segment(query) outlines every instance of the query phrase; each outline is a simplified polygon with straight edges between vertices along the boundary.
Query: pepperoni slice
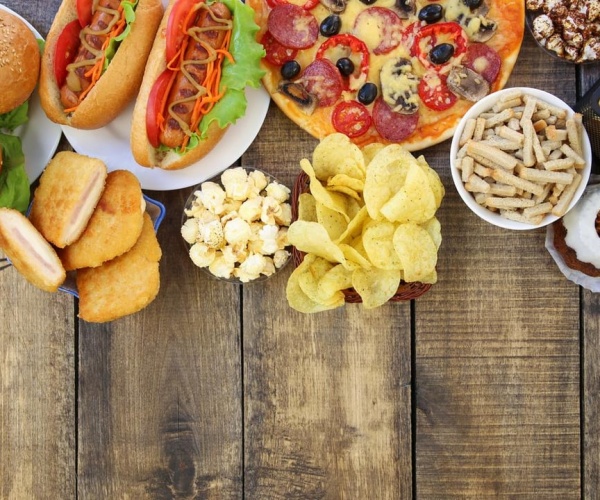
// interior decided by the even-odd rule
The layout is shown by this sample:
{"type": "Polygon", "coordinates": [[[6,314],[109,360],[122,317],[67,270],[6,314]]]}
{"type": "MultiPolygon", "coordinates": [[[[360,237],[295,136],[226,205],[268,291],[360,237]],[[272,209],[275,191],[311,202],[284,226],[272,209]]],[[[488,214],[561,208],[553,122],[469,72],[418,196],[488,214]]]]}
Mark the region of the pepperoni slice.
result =
{"type": "Polygon", "coordinates": [[[498,54],[493,48],[481,43],[474,43],[469,46],[462,61],[463,65],[471,69],[482,76],[486,80],[490,83],[493,83],[496,79],[499,73],[501,65],[501,60],[498,54]]]}
{"type": "Polygon", "coordinates": [[[385,102],[382,98],[378,98],[375,102],[373,110],[373,122],[376,129],[383,138],[390,141],[400,141],[406,138],[412,134],[416,128],[419,118],[419,113],[407,114],[395,113],[385,102]]]}
{"type": "Polygon", "coordinates": [[[294,49],[305,49],[311,47],[316,42],[319,32],[319,26],[317,20],[311,13],[296,5],[287,3],[278,5],[270,11],[267,23],[268,29],[277,42],[286,47],[294,49]]]}
{"type": "Polygon", "coordinates": [[[366,107],[360,103],[355,101],[345,101],[338,104],[334,109],[332,113],[332,122],[334,127],[337,131],[346,135],[351,138],[359,137],[367,132],[371,125],[372,119],[366,107]]]}
{"type": "Polygon", "coordinates": [[[384,54],[389,52],[398,46],[402,38],[402,22],[399,16],[395,12],[390,9],[382,7],[372,7],[364,10],[357,16],[354,25],[353,33],[361,40],[370,40],[377,35],[377,44],[373,49],[373,53],[377,55],[384,54]]]}
{"type": "Polygon", "coordinates": [[[418,87],[418,94],[425,105],[431,109],[438,111],[446,110],[453,106],[457,100],[457,96],[449,90],[446,82],[448,76],[429,71],[420,81],[418,87]]]}
{"type": "Polygon", "coordinates": [[[341,75],[333,63],[327,59],[317,59],[306,67],[301,76],[301,80],[308,92],[316,97],[319,107],[325,107],[330,106],[336,102],[342,93],[343,87],[343,81],[341,75]]]}
{"type": "Polygon", "coordinates": [[[286,47],[278,42],[272,35],[269,31],[266,31],[260,42],[264,47],[266,54],[265,59],[270,63],[276,66],[281,66],[286,62],[295,59],[298,50],[286,47]]]}

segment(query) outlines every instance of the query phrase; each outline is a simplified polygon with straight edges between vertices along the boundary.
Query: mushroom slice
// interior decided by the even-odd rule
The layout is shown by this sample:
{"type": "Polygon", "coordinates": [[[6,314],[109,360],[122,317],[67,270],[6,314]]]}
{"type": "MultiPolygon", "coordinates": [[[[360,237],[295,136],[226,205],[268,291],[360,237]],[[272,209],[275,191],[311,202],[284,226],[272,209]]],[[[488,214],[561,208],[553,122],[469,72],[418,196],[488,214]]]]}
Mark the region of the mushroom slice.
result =
{"type": "Polygon", "coordinates": [[[458,66],[451,69],[447,78],[447,84],[449,89],[458,96],[473,102],[477,102],[490,92],[490,87],[488,82],[480,75],[471,69],[462,66],[458,66]]]}
{"type": "Polygon", "coordinates": [[[279,84],[278,91],[285,95],[298,105],[308,116],[313,113],[317,104],[317,100],[314,95],[310,94],[305,87],[298,83],[284,81],[279,84]]]}
{"type": "Polygon", "coordinates": [[[380,74],[381,90],[384,101],[396,112],[404,114],[414,114],[418,109],[418,89],[419,79],[413,72],[412,64],[410,60],[405,58],[390,58],[382,67],[380,74]]]}
{"type": "Polygon", "coordinates": [[[498,26],[496,22],[481,16],[476,18],[471,18],[466,28],[466,30],[471,40],[477,42],[486,42],[495,34],[498,26]]]}
{"type": "Polygon", "coordinates": [[[416,10],[416,0],[395,0],[395,5],[394,3],[395,10],[400,18],[407,19],[411,16],[415,14],[416,10]]]}
{"type": "Polygon", "coordinates": [[[333,13],[341,13],[345,11],[347,3],[347,0],[319,0],[322,5],[326,8],[333,13]]]}

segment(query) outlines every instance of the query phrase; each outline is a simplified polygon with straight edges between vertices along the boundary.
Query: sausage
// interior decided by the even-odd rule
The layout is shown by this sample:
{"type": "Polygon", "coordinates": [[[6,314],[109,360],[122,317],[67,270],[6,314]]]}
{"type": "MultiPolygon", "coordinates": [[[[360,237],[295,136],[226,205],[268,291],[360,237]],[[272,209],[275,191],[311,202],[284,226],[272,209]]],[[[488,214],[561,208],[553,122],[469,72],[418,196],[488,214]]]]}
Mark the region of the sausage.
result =
{"type": "MultiPolygon", "coordinates": [[[[161,131],[160,142],[171,149],[182,145],[186,134],[176,119],[170,115],[166,121],[164,131],[161,131]]],[[[167,99],[168,103],[191,97],[196,94],[197,90],[183,72],[179,72],[167,99]]],[[[226,34],[225,30],[210,30],[199,33],[198,38],[217,50],[223,45],[226,34]]],[[[198,60],[205,59],[208,55],[207,51],[198,41],[191,39],[186,50],[184,60],[198,60]]],[[[195,101],[176,104],[171,111],[189,126],[195,101]]],[[[206,64],[185,65],[187,70],[197,83],[201,84],[206,76],[206,64]]],[[[201,27],[216,26],[220,24],[212,18],[207,9],[202,9],[195,25],[201,27]]],[[[209,7],[218,19],[231,19],[231,13],[225,5],[218,2],[209,7]]]]}
{"type": "MultiPolygon", "coordinates": [[[[108,27],[114,16],[109,13],[97,8],[93,15],[90,25],[82,30],[87,43],[95,50],[101,50],[103,44],[106,38],[107,34],[96,34],[93,32],[102,31],[108,27]]],[[[91,67],[92,64],[78,67],[68,72],[73,71],[78,79],[80,88],[76,90],[69,87],[68,80],[63,85],[60,90],[61,102],[66,109],[76,106],[79,102],[79,95],[90,86],[91,80],[84,75],[91,67]]],[[[78,63],[85,60],[95,61],[96,56],[85,47],[84,44],[80,44],[77,54],[72,63],[78,63]]],[[[120,4],[120,0],[100,0],[98,6],[110,9],[117,10],[120,4]]]]}

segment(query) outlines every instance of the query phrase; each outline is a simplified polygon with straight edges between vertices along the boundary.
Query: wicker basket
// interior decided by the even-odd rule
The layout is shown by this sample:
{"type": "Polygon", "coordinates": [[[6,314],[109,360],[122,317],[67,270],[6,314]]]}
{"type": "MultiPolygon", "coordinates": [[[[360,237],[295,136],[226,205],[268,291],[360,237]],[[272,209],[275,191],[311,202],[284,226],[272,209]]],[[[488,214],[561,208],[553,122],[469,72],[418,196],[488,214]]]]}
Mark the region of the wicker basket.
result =
{"type": "MultiPolygon", "coordinates": [[[[406,301],[418,298],[431,288],[431,284],[426,284],[418,282],[405,283],[401,281],[398,289],[389,301],[394,302],[406,301]]],[[[309,192],[310,179],[303,171],[297,178],[293,186],[291,203],[292,205],[292,221],[296,221],[298,216],[298,201],[300,194],[309,192]]],[[[362,302],[360,295],[352,288],[343,290],[346,303],[358,303],[362,302]]],[[[302,262],[305,254],[292,246],[292,254],[293,262],[296,267],[302,262]]]]}

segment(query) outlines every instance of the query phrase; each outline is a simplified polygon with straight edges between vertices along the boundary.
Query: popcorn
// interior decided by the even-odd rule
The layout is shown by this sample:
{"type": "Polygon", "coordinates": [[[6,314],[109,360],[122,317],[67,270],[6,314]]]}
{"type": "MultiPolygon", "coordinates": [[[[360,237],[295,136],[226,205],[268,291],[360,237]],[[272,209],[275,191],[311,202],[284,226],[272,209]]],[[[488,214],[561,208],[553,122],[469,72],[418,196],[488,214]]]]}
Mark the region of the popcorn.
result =
{"type": "Polygon", "coordinates": [[[270,182],[264,173],[256,170],[248,172],[242,167],[225,170],[221,176],[222,187],[214,182],[206,182],[195,192],[189,207],[183,211],[188,218],[181,227],[181,235],[190,246],[189,255],[196,266],[207,268],[214,276],[227,279],[236,278],[245,283],[263,276],[270,276],[288,261],[291,254],[285,249],[289,244],[287,237],[287,228],[291,223],[292,213],[289,201],[290,189],[274,180],[270,182]]]}

